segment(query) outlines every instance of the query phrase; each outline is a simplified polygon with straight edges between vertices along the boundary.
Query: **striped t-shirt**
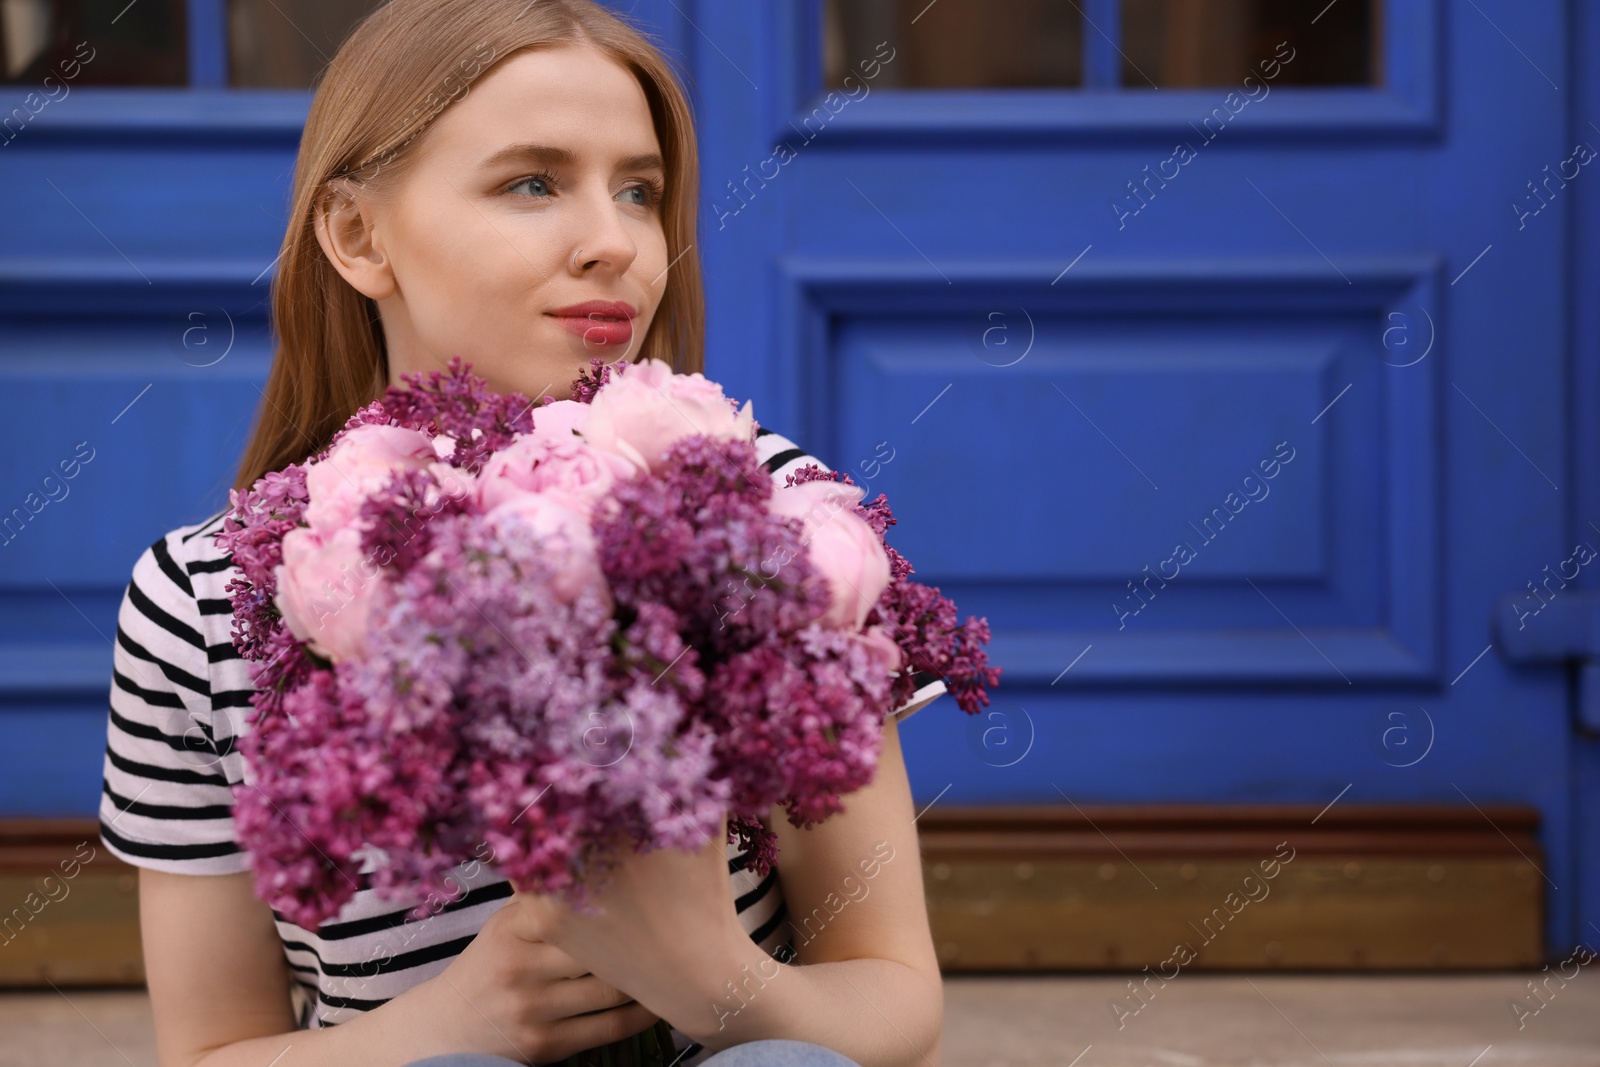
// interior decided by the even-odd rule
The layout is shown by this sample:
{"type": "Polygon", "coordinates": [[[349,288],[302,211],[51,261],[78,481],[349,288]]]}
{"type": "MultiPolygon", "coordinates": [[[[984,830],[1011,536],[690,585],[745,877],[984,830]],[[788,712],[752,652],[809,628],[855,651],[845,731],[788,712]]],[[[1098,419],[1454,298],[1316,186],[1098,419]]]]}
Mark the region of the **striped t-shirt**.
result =
{"type": "MultiPolygon", "coordinates": [[[[251,858],[236,842],[231,815],[233,791],[245,788],[243,758],[237,749],[253,690],[248,666],[232,644],[232,606],[225,586],[240,572],[214,542],[227,508],[201,522],[174,529],[150,545],[137,560],[120,606],[114,654],[100,816],[100,837],[111,852],[133,865],[184,874],[229,874],[251,869],[251,858]]],[[[431,896],[426,918],[408,922],[404,916],[416,900],[380,900],[366,878],[339,914],[311,931],[276,915],[276,925],[293,978],[298,1026],[308,1028],[335,1025],[374,1008],[443,970],[512,894],[512,885],[488,864],[469,859],[453,871],[449,897],[431,896]]],[[[744,854],[728,842],[727,854],[739,921],[752,940],[782,963],[795,958],[777,867],[764,878],[737,868],[744,854]]],[[[821,462],[765,427],[758,429],[757,455],[778,485],[802,465],[821,462]]],[[[918,691],[894,713],[901,720],[943,693],[945,684],[934,675],[918,674],[918,691]]],[[[674,1028],[681,1065],[696,1064],[713,1053],[674,1028]]],[[[360,873],[373,870],[370,857],[360,873]]]]}

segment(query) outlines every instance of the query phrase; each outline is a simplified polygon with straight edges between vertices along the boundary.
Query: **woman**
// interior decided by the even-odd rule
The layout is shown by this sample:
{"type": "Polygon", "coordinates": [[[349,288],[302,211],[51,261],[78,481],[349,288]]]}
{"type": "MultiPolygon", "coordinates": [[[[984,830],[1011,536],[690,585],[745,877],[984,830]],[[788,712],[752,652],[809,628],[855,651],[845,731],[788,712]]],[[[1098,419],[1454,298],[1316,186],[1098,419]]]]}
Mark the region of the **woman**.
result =
{"type": "MultiPolygon", "coordinates": [[[[138,867],[145,965],[162,1065],[485,1064],[550,1062],[669,1021],[685,1064],[938,1064],[943,992],[928,927],[910,794],[893,716],[873,783],[845,798],[846,811],[801,832],[776,808],[765,821],[779,836],[781,871],[761,880],[736,867],[733,846],[713,840],[698,852],[663,850],[623,859],[594,916],[576,913],[553,897],[512,892],[487,853],[459,867],[452,896],[427,900],[429,916],[406,924],[407,901],[380,901],[365,887],[337,918],[308,931],[279,918],[260,900],[231,828],[232,791],[249,788],[235,744],[248,709],[249,673],[231,644],[226,582],[238,572],[213,543],[222,513],[163,535],[137,561],[119,616],[101,823],[106,846],[138,867]]],[[[319,451],[350,414],[406,374],[442,368],[458,353],[497,390],[560,396],[588,359],[664,358],[682,373],[701,369],[704,312],[695,242],[696,152],[688,105],[666,62],[639,34],[589,0],[394,0],[361,23],[333,60],[314,98],[299,152],[290,223],[273,286],[278,351],[237,486],[319,451]]],[[[758,452],[776,480],[813,459],[778,434],[762,431],[758,452]]],[[[944,690],[935,680],[896,713],[901,719],[944,690]]]]}

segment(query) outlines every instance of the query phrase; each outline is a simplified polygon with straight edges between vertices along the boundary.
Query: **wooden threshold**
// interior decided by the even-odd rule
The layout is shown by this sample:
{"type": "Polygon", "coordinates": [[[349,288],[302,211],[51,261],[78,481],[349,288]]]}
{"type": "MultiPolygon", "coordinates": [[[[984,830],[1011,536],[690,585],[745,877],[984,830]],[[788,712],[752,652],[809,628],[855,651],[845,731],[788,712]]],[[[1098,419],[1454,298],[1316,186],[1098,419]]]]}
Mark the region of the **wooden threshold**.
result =
{"type": "Polygon", "coordinates": [[[919,820],[924,878],[936,948],[945,971],[1119,970],[1249,969],[1362,970],[1503,968],[1536,965],[1543,959],[1543,857],[1537,841],[1538,812],[1526,807],[1349,805],[1331,806],[1159,806],[931,808],[919,820]]]}
{"type": "MultiPolygon", "coordinates": [[[[1543,959],[1544,881],[1536,810],[1525,807],[1335,805],[1331,807],[1191,805],[931,807],[918,820],[922,867],[935,943],[945,972],[1140,971],[1171,976],[1182,970],[1292,969],[1341,971],[1536,967],[1543,959]]],[[[137,870],[112,856],[100,842],[95,819],[0,819],[0,987],[140,985],[144,979],[138,922],[137,870]]]]}
{"type": "Polygon", "coordinates": [[[138,917],[137,869],[115,857],[101,844],[97,819],[0,819],[0,987],[30,987],[104,985],[141,985],[144,979],[138,917]]]}

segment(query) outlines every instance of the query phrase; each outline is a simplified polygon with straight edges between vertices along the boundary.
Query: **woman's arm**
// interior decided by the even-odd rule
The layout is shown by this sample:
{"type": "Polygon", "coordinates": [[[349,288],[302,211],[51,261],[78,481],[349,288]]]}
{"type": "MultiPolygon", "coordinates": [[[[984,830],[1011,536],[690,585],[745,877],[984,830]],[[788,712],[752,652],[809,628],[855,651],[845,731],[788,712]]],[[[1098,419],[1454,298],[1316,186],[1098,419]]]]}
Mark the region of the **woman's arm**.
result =
{"type": "Polygon", "coordinates": [[[202,1062],[220,1064],[243,1058],[243,1050],[214,1058],[207,1053],[245,1040],[257,1058],[272,1044],[264,1063],[296,1037],[287,966],[270,911],[252,892],[252,872],[223,875],[183,875],[144,868],[139,875],[140,922],[147,984],[155,1021],[159,1063],[165,1067],[188,1067],[202,1062]]]}
{"type": "Polygon", "coordinates": [[[433,1035],[414,1032],[407,1021],[433,1014],[407,1011],[422,985],[337,1027],[297,1030],[290,997],[290,976],[271,910],[253,892],[253,872],[224,875],[177,875],[146,868],[140,870],[140,913],[144,957],[161,1067],[201,1067],[323,1065],[386,1067],[415,1060],[433,1035]]]}
{"type": "Polygon", "coordinates": [[[397,1049],[386,1056],[381,1050],[382,1027],[361,1026],[362,1018],[338,1027],[312,1031],[297,1031],[290,996],[290,976],[271,910],[254,895],[252,871],[223,875],[176,875],[147,868],[140,870],[140,916],[145,967],[162,1067],[223,1067],[230,1064],[357,1064],[404,1063],[397,1049]],[[291,1054],[274,1061],[287,1048],[291,1054]]]}
{"type": "Polygon", "coordinates": [[[561,1061],[574,1052],[611,1043],[650,1027],[658,1018],[618,989],[604,984],[564,952],[539,940],[519,909],[503,906],[492,913],[468,946],[441,971],[375,1008],[334,1027],[296,1030],[289,993],[290,977],[271,910],[253,894],[252,872],[213,876],[172,874],[144,868],[141,872],[141,918],[147,981],[154,1011],[160,1067],[398,1067],[419,1058],[451,1052],[486,1052],[527,1062],[561,1061]]]}
{"type": "Polygon", "coordinates": [[[879,766],[871,784],[843,798],[845,810],[806,831],[791,826],[782,807],[773,810],[770,822],[779,839],[778,869],[799,965],[781,965],[746,936],[723,966],[716,988],[699,991],[704,1006],[679,1029],[716,1050],[759,1038],[787,1038],[812,1041],[837,1050],[867,1067],[938,1066],[943,1008],[942,983],[928,920],[913,804],[894,719],[885,724],[879,766]]]}

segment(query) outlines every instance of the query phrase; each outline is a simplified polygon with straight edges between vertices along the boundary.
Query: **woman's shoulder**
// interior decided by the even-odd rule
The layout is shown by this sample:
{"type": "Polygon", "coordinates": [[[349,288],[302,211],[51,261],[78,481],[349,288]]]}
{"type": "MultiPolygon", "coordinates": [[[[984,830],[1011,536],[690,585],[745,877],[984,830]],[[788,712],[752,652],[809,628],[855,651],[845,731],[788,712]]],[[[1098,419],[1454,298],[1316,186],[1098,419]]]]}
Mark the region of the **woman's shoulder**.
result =
{"type": "Polygon", "coordinates": [[[199,520],[172,528],[153,540],[139,555],[132,568],[119,617],[119,644],[128,644],[146,636],[155,645],[133,650],[138,658],[182,667],[201,676],[234,657],[230,632],[232,608],[226,586],[233,576],[233,558],[216,543],[228,508],[222,508],[199,520]]]}
{"type": "Polygon", "coordinates": [[[777,485],[782,486],[788,475],[809,464],[815,464],[824,471],[831,471],[830,467],[820,459],[807,452],[789,438],[765,426],[757,426],[755,444],[758,460],[771,476],[777,485]]]}
{"type": "Polygon", "coordinates": [[[231,786],[242,779],[241,758],[233,744],[241,726],[237,720],[252,691],[247,668],[230,639],[231,607],[223,587],[231,561],[213,541],[226,511],[219,510],[206,518],[168,530],[142,551],[134,565],[119,608],[112,660],[100,819],[102,840],[115,854],[132,864],[183,873],[230,873],[244,869],[243,858],[231,837],[231,786]]]}
{"type": "Polygon", "coordinates": [[[222,532],[224,519],[232,508],[224,505],[200,520],[169,529],[151,545],[154,550],[158,544],[175,560],[181,560],[188,570],[226,569],[221,567],[209,566],[220,560],[232,560],[218,544],[216,538],[222,532]]]}
{"type": "Polygon", "coordinates": [[[213,592],[202,588],[196,577],[225,570],[232,562],[218,547],[213,536],[220,531],[225,509],[220,509],[205,518],[167,530],[143,549],[132,566],[119,619],[120,643],[125,644],[132,634],[156,638],[160,655],[153,657],[138,654],[151,649],[135,651],[140,659],[159,658],[175,663],[208,662],[208,642],[201,621],[199,605],[202,593],[213,592]]]}

